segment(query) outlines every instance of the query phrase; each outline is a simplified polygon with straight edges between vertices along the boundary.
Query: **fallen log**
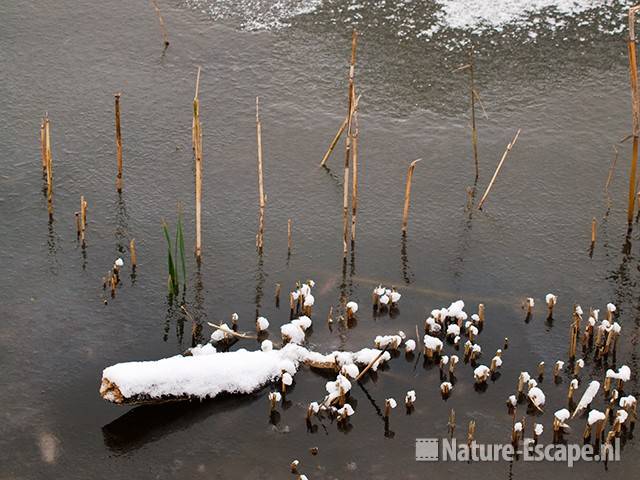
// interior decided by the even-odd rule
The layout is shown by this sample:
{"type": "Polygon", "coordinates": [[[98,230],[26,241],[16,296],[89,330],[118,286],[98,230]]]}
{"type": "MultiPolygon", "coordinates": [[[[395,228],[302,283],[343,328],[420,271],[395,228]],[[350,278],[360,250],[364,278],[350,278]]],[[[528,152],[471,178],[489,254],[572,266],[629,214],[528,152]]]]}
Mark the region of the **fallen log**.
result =
{"type": "Polygon", "coordinates": [[[370,365],[374,372],[379,365],[390,359],[390,353],[367,348],[354,352],[333,352],[325,355],[310,351],[302,346],[291,343],[278,350],[260,351],[248,351],[244,349],[232,352],[218,352],[210,345],[193,348],[185,355],[179,355],[155,361],[132,362],[120,363],[106,368],[103,372],[100,394],[105,400],[121,405],[151,404],[185,400],[201,400],[215,397],[222,393],[249,394],[272,382],[278,381],[285,372],[294,375],[302,364],[314,368],[338,371],[345,365],[351,364],[370,365]]]}

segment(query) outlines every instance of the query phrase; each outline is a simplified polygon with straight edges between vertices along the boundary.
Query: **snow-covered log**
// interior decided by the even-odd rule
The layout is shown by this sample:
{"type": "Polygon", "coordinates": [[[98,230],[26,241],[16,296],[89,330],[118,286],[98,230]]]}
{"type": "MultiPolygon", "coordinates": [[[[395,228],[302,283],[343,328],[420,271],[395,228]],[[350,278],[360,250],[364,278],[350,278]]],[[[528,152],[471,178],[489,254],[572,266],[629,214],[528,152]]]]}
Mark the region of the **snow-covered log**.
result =
{"type": "Polygon", "coordinates": [[[376,349],[363,349],[357,352],[335,352],[325,355],[310,351],[299,345],[289,343],[279,350],[255,351],[240,350],[232,352],[216,352],[214,348],[200,348],[188,355],[179,355],[155,361],[130,362],[117,364],[106,368],[103,372],[100,394],[104,399],[117,404],[135,404],[156,403],[180,400],[212,398],[222,393],[248,394],[257,390],[267,384],[278,380],[285,372],[293,376],[301,364],[316,368],[340,371],[343,366],[352,364],[367,365],[376,359],[373,370],[391,358],[387,351],[376,360],[381,351],[376,349]]]}

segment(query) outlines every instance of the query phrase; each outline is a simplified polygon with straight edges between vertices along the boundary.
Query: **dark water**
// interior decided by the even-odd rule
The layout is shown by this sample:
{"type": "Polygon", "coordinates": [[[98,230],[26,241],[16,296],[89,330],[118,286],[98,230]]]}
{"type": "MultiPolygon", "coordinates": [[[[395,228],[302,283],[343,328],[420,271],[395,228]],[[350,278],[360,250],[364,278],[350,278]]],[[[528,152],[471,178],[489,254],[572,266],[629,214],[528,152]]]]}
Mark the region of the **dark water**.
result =
{"type": "MultiPolygon", "coordinates": [[[[360,209],[356,247],[344,268],[341,253],[341,154],[329,161],[330,172],[316,167],[344,115],[350,19],[342,2],[325,2],[313,12],[291,17],[282,28],[253,31],[232,15],[212,15],[190,2],[160,2],[172,44],[165,53],[151,4],[109,0],[101,2],[42,1],[4,2],[0,6],[0,82],[3,100],[0,118],[0,205],[4,272],[0,279],[0,402],[0,478],[284,478],[294,457],[310,478],[423,478],[431,474],[511,479],[550,474],[567,478],[631,475],[639,467],[637,439],[627,437],[619,464],[580,464],[571,469],[559,464],[505,463],[476,465],[414,462],[414,438],[445,436],[449,408],[457,410],[459,440],[469,419],[476,419],[478,441],[507,442],[512,424],[503,402],[514,391],[519,371],[565,358],[572,303],[603,308],[609,300],[617,304],[623,332],[616,361],[638,371],[638,228],[626,237],[625,202],[630,146],[621,145],[608,208],[603,188],[616,143],[630,132],[630,118],[625,33],[602,33],[621,18],[619,4],[572,18],[562,30],[541,30],[535,41],[518,25],[476,34],[445,28],[429,40],[400,35],[374,18],[360,23],[361,33],[357,79],[361,94],[360,209]],[[241,329],[251,329],[257,311],[271,320],[273,337],[289,313],[273,304],[275,283],[291,288],[298,279],[313,278],[318,284],[311,346],[322,351],[368,347],[377,333],[412,332],[430,310],[464,298],[471,314],[479,301],[487,306],[487,325],[480,338],[484,364],[509,336],[501,377],[481,393],[474,391],[470,366],[461,366],[452,396],[445,403],[440,397],[438,368],[401,357],[351,391],[356,412],[346,433],[326,419],[309,433],[303,420],[308,402],[322,398],[326,377],[302,370],[275,427],[268,418],[267,389],[247,397],[229,397],[203,403],[132,409],[110,405],[97,395],[102,368],[121,361],[163,358],[191,346],[191,325],[166,298],[166,249],[160,226],[162,217],[174,223],[178,201],[184,205],[187,243],[193,245],[193,162],[190,145],[191,103],[197,66],[203,67],[200,93],[204,134],[203,263],[199,271],[189,255],[186,305],[197,318],[217,322],[238,311],[241,329]],[[465,210],[466,188],[473,183],[466,76],[451,71],[464,61],[469,40],[478,49],[477,82],[488,115],[479,119],[480,189],[484,189],[503,150],[518,128],[523,131],[482,212],[465,210]],[[261,96],[267,206],[264,257],[256,256],[257,199],[254,96],[261,96]],[[48,223],[39,156],[39,121],[45,110],[51,119],[55,176],[54,221],[48,223]],[[104,305],[101,278],[119,255],[128,263],[128,239],[136,238],[139,267],[135,279],[127,274],[115,298],[104,305]],[[403,295],[398,316],[374,318],[368,306],[372,287],[380,282],[398,286],[403,295]],[[112,93],[123,91],[124,192],[116,194],[112,93]],[[330,305],[338,306],[341,295],[362,303],[356,327],[328,329],[324,321],[330,305]],[[407,163],[417,157],[408,237],[404,242],[399,231],[407,163]],[[416,411],[408,417],[400,407],[393,412],[388,436],[379,413],[387,396],[401,401],[410,388],[417,391],[416,411]],[[86,251],[76,243],[74,215],[83,194],[89,205],[86,251]],[[543,296],[551,291],[560,296],[554,324],[544,322],[543,296]],[[531,322],[525,324],[520,302],[532,295],[539,305],[531,322]],[[598,239],[592,258],[588,254],[591,217],[598,218],[598,239]],[[294,249],[287,259],[286,219],[294,219],[294,249]]],[[[543,441],[551,441],[552,412],[564,406],[569,377],[554,386],[548,373],[542,387],[547,396],[543,441]]],[[[419,3],[398,13],[428,24],[435,5],[419,3]]],[[[601,379],[604,370],[589,359],[581,380],[601,379]]],[[[398,5],[389,1],[383,12],[366,7],[366,16],[383,18],[398,5]]],[[[585,419],[575,419],[568,440],[579,440],[585,419]]],[[[635,374],[626,390],[639,394],[635,374]]],[[[604,407],[601,394],[593,406],[604,407]]]]}

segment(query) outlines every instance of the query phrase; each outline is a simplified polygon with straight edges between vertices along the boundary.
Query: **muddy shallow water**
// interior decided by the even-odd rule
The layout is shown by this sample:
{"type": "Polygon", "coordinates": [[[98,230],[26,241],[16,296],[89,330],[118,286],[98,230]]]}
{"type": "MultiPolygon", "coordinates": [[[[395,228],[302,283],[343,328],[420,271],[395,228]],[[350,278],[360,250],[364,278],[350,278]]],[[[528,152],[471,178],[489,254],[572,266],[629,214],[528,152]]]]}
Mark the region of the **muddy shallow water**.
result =
{"type": "MultiPolygon", "coordinates": [[[[436,6],[429,1],[406,7],[365,5],[363,19],[351,17],[347,2],[326,2],[273,28],[249,29],[243,11],[254,2],[240,2],[232,14],[213,13],[200,2],[160,2],[172,43],[164,54],[156,18],[150,4],[109,0],[101,2],[4,2],[0,7],[0,87],[4,101],[0,121],[0,210],[4,272],[0,280],[0,402],[0,478],[174,478],[286,478],[290,461],[297,457],[309,478],[415,478],[437,475],[507,478],[552,475],[569,478],[630,475],[639,467],[637,438],[626,438],[620,463],[576,465],[517,463],[478,464],[414,462],[415,438],[445,436],[448,410],[455,407],[460,440],[470,419],[476,419],[478,441],[507,442],[512,424],[504,404],[521,370],[533,371],[540,360],[549,365],[542,386],[547,396],[543,441],[550,442],[552,412],[564,406],[569,376],[554,386],[549,366],[566,356],[572,303],[603,308],[609,300],[617,304],[623,331],[616,361],[638,371],[638,227],[626,237],[625,203],[630,146],[623,143],[611,187],[610,209],[603,189],[616,142],[629,133],[631,121],[624,31],[606,32],[623,21],[619,4],[571,17],[561,30],[538,29],[535,37],[521,23],[486,32],[444,28],[428,39],[398,33],[411,18],[427,25],[436,6]],[[356,413],[347,432],[326,420],[310,433],[303,422],[308,402],[322,398],[327,377],[302,369],[275,426],[268,417],[267,387],[254,395],[156,407],[116,407],[98,397],[102,368],[121,361],[156,359],[182,352],[191,345],[191,325],[167,299],[165,246],[160,219],[174,223],[177,202],[184,204],[187,247],[193,248],[193,162],[190,144],[191,104],[197,65],[203,66],[200,94],[204,133],[203,262],[200,271],[189,254],[186,304],[199,321],[221,321],[238,311],[241,329],[251,330],[257,312],[270,319],[272,339],[288,318],[287,308],[276,308],[272,297],[277,282],[287,291],[299,278],[317,281],[312,347],[322,351],[368,347],[377,334],[414,331],[430,310],[464,298],[469,314],[483,301],[488,318],[480,339],[486,364],[507,335],[510,340],[500,377],[483,392],[474,391],[470,366],[461,366],[453,393],[446,402],[440,398],[438,368],[400,355],[351,392],[356,413]],[[341,253],[342,151],[329,161],[329,172],[316,166],[344,116],[349,32],[354,23],[361,31],[357,80],[361,92],[360,201],[357,244],[344,267],[341,253]],[[477,49],[477,83],[487,115],[479,118],[480,192],[484,189],[505,147],[519,127],[522,134],[499,177],[483,212],[466,210],[466,188],[473,183],[466,76],[452,71],[467,60],[465,42],[472,40],[477,49]],[[264,256],[256,255],[257,198],[254,96],[261,96],[267,206],[264,256]],[[55,183],[53,222],[48,222],[39,157],[39,121],[45,110],[51,118],[55,183]],[[115,299],[104,305],[101,279],[119,255],[127,262],[129,238],[137,239],[139,268],[134,278],[127,273],[115,299]],[[116,194],[112,94],[121,90],[125,172],[123,195],[116,194]],[[380,282],[398,287],[403,295],[398,315],[374,317],[369,307],[371,289],[380,282]],[[325,316],[344,296],[362,304],[356,326],[327,328],[325,316]],[[418,157],[407,240],[399,235],[404,184],[408,163],[418,157]],[[387,435],[379,411],[388,396],[401,400],[409,389],[417,390],[416,412],[409,416],[400,407],[393,413],[387,435]],[[76,243],[74,214],[83,194],[89,203],[86,251],[76,243]],[[550,290],[560,297],[554,323],[545,322],[542,299],[550,290]],[[521,301],[531,295],[538,303],[532,320],[525,324],[521,301]],[[598,240],[591,258],[588,253],[591,218],[598,219],[598,240]],[[287,257],[287,218],[293,219],[293,252],[287,257]]],[[[581,380],[601,379],[605,368],[588,360],[581,380]]],[[[568,440],[579,440],[585,419],[575,419],[568,440]]],[[[626,390],[639,394],[635,374],[626,390]]]]}

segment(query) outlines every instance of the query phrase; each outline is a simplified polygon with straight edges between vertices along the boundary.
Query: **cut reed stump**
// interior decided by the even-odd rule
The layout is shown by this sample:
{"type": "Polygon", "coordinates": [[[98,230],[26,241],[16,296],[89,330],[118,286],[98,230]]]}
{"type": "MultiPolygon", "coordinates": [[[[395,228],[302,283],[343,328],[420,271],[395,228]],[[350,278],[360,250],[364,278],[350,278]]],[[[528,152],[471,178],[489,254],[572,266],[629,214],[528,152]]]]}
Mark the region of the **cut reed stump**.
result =
{"type": "Polygon", "coordinates": [[[199,88],[201,67],[198,67],[193,105],[192,138],[192,143],[194,151],[195,161],[195,206],[196,228],[196,234],[195,255],[198,262],[201,262],[202,248],[201,215],[202,185],[202,134],[199,113],[199,88]]]}
{"type": "Polygon", "coordinates": [[[168,47],[170,43],[168,38],[168,34],[166,29],[164,20],[158,5],[157,0],[151,0],[157,16],[161,31],[163,40],[164,50],[168,47]]]}
{"type": "Polygon", "coordinates": [[[627,220],[629,225],[632,224],[635,207],[635,195],[637,171],[638,151],[638,144],[640,132],[640,91],[638,87],[637,59],[636,52],[635,21],[635,15],[640,9],[640,4],[630,8],[628,16],[629,26],[628,51],[630,72],[630,82],[632,102],[632,136],[633,140],[632,153],[632,160],[630,170],[627,220]]]}
{"type": "Polygon", "coordinates": [[[115,99],[115,135],[116,139],[117,159],[117,172],[116,187],[118,192],[122,192],[123,164],[122,143],[121,128],[120,107],[120,103],[121,93],[119,92],[114,95],[115,99]]]}
{"type": "Polygon", "coordinates": [[[264,224],[264,217],[266,202],[266,198],[264,190],[263,169],[263,155],[262,148],[261,123],[259,113],[259,97],[256,97],[256,124],[257,146],[257,167],[258,177],[259,199],[259,226],[256,238],[256,246],[260,254],[263,250],[264,224]]]}
{"type": "Polygon", "coordinates": [[[402,220],[402,233],[406,234],[408,223],[408,219],[410,204],[410,199],[413,173],[416,165],[422,159],[417,159],[412,161],[408,169],[405,188],[403,213],[402,220]]]}
{"type": "Polygon", "coordinates": [[[130,258],[132,271],[135,272],[135,271],[137,267],[137,256],[135,244],[135,239],[131,239],[130,242],[130,258]]]}
{"type": "Polygon", "coordinates": [[[481,210],[484,203],[502,167],[504,162],[518,139],[521,129],[518,130],[513,139],[508,145],[495,171],[493,176],[490,181],[488,186],[481,199],[478,206],[478,209],[481,210]]]}

